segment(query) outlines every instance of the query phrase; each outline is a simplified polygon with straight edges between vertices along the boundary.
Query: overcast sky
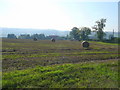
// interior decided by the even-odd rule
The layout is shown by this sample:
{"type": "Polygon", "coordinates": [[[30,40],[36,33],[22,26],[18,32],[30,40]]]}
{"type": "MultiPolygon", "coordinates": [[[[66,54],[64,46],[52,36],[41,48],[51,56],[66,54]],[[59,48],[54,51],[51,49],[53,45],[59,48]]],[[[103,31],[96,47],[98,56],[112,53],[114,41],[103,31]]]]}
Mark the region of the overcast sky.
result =
{"type": "Polygon", "coordinates": [[[103,18],[107,19],[105,30],[106,31],[112,31],[113,29],[117,31],[118,29],[118,4],[117,0],[109,2],[92,2],[77,0],[0,0],[0,27],[19,28],[28,28],[47,29],[68,30],[71,30],[73,26],[74,27],[84,27],[82,26],[90,27],[90,28],[95,25],[95,21],[99,20],[99,19],[103,18]]]}

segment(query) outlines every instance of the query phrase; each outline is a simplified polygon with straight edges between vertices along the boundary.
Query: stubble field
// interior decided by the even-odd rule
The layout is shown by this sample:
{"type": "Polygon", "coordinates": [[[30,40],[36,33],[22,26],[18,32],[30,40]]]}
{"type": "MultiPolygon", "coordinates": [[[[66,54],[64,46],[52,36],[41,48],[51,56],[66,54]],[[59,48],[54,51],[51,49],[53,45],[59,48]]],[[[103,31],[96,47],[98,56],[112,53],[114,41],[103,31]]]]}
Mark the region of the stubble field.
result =
{"type": "Polygon", "coordinates": [[[31,88],[46,87],[51,88],[49,87],[59,88],[68,87],[83,88],[104,87],[104,88],[108,87],[108,88],[112,87],[117,88],[118,86],[118,58],[119,60],[118,44],[113,44],[100,42],[90,41],[89,40],[90,46],[87,50],[81,46],[81,42],[75,41],[63,40],[59,40],[54,43],[49,40],[40,40],[36,41],[24,39],[3,39],[2,42],[2,61],[3,81],[3,88],[7,88],[11,87],[18,88],[31,88]],[[111,83],[104,83],[106,82],[110,81],[109,82],[111,83]]]}

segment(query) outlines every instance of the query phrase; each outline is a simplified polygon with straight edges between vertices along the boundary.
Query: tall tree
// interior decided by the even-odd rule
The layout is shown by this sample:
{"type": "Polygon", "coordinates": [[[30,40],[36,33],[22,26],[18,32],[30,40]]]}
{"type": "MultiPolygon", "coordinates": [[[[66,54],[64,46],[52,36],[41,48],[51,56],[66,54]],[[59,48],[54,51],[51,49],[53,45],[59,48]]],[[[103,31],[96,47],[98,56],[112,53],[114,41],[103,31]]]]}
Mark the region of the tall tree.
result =
{"type": "Polygon", "coordinates": [[[102,41],[104,36],[105,36],[105,33],[103,32],[104,26],[105,28],[106,19],[103,19],[103,18],[95,22],[97,25],[93,25],[95,26],[91,28],[95,29],[96,33],[97,31],[97,36],[100,41],[102,41]]]}
{"type": "Polygon", "coordinates": [[[80,32],[79,34],[80,30],[76,27],[74,27],[70,30],[72,30],[70,33],[71,37],[75,39],[76,40],[80,40],[80,32]]]}
{"type": "Polygon", "coordinates": [[[83,40],[88,40],[88,38],[89,40],[88,35],[91,34],[91,29],[87,27],[83,27],[81,28],[80,29],[80,39],[83,40]]]}

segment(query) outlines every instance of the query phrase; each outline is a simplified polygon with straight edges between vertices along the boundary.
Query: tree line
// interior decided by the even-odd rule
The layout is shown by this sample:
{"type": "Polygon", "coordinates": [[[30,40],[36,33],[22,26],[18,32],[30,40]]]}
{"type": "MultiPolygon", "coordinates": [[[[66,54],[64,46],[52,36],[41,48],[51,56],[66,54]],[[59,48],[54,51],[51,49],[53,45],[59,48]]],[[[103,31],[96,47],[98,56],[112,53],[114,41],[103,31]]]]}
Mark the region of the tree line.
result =
{"type": "Polygon", "coordinates": [[[43,34],[32,34],[34,35],[26,34],[22,34],[17,37],[15,34],[9,34],[8,33],[7,38],[20,39],[31,39],[35,38],[40,39],[45,39],[45,35],[43,34]]]}
{"type": "Polygon", "coordinates": [[[109,38],[110,39],[106,39],[104,38],[106,35],[107,34],[103,31],[105,26],[106,26],[105,23],[106,23],[106,19],[103,19],[103,18],[95,22],[97,24],[92,27],[93,31],[88,27],[80,27],[82,28],[73,27],[71,32],[70,33],[70,37],[76,40],[80,40],[78,41],[83,40],[90,40],[88,36],[89,34],[90,36],[91,32],[96,32],[97,40],[100,41],[114,43],[120,43],[120,37],[114,37],[114,35],[110,35],[109,38]]]}
{"type": "MultiPolygon", "coordinates": [[[[91,33],[91,29],[88,27],[80,27],[82,28],[73,27],[71,33],[70,31],[70,35],[73,39],[78,40],[89,40],[88,34],[89,36],[91,33]]],[[[95,32],[96,32],[98,40],[102,41],[104,36],[105,36],[105,34],[103,30],[105,26],[106,19],[99,19],[101,20],[94,22],[97,24],[92,27],[94,33],[95,32]]]]}
{"type": "MultiPolygon", "coordinates": [[[[92,27],[93,31],[88,27],[83,27],[77,28],[79,27],[73,27],[70,32],[67,36],[58,36],[57,39],[62,40],[79,40],[77,41],[86,40],[90,40],[89,37],[89,36],[91,33],[92,32],[96,32],[97,38],[98,41],[113,42],[120,42],[120,38],[118,36],[118,38],[111,36],[109,40],[104,39],[104,36],[106,36],[105,32],[103,31],[105,26],[106,26],[105,23],[106,23],[106,19],[103,19],[103,18],[95,22],[97,24],[92,27]]],[[[41,39],[39,40],[51,39],[51,37],[47,36],[46,36],[43,34],[32,34],[34,35],[26,34],[21,34],[23,35],[19,35],[18,38],[19,39],[41,39]]],[[[17,39],[16,35],[14,34],[8,34],[7,38],[12,38],[17,39]]]]}
{"type": "MultiPolygon", "coordinates": [[[[34,35],[26,34],[22,34],[17,37],[15,34],[9,34],[8,33],[7,38],[12,39],[32,39],[36,40],[34,39],[39,40],[46,40],[47,39],[49,40],[53,37],[49,36],[45,36],[44,34],[32,34],[34,35]]],[[[66,40],[69,39],[65,36],[56,36],[56,39],[61,40],[66,40]]],[[[54,36],[54,35],[53,34],[53,36],[54,36]]]]}

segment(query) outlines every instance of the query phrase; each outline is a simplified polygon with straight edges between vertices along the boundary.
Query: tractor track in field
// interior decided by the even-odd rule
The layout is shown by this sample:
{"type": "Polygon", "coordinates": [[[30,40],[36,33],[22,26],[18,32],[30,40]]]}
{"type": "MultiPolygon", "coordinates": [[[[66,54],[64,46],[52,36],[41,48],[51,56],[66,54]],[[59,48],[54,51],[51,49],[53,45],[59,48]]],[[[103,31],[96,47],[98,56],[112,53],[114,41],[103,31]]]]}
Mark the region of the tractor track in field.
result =
{"type": "Polygon", "coordinates": [[[33,68],[37,66],[43,66],[54,65],[65,64],[70,63],[75,64],[85,62],[102,62],[110,60],[117,60],[120,58],[116,58],[102,59],[97,59],[99,58],[95,59],[94,58],[92,59],[88,59],[90,58],[84,59],[85,58],[81,59],[78,57],[73,56],[69,57],[67,57],[61,56],[63,57],[59,57],[59,60],[58,58],[57,60],[58,56],[55,61],[53,58],[48,58],[50,59],[46,58],[46,59],[42,57],[38,58],[39,57],[25,58],[21,59],[23,60],[19,59],[14,60],[12,59],[7,59],[2,61],[3,67],[2,65],[3,69],[3,72],[15,70],[21,70],[29,68],[33,68]]]}
{"type": "Polygon", "coordinates": [[[69,41],[63,41],[63,40],[53,43],[48,40],[42,40],[44,41],[35,42],[30,40],[14,39],[16,40],[10,39],[3,39],[3,46],[1,51],[0,49],[0,51],[2,54],[2,64],[3,72],[6,72],[16,70],[22,70],[28,68],[32,68],[38,66],[42,66],[53,65],[58,64],[56,65],[70,63],[76,64],[74,63],[88,62],[103,61],[114,60],[118,60],[119,58],[118,46],[104,43],[103,44],[99,44],[99,42],[90,42],[90,47],[86,49],[82,47],[81,46],[80,42],[76,41],[75,42],[69,41]]]}

